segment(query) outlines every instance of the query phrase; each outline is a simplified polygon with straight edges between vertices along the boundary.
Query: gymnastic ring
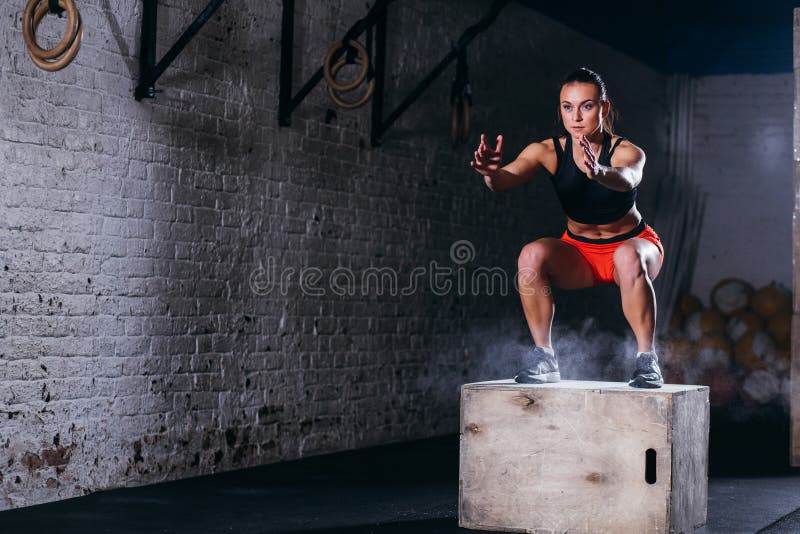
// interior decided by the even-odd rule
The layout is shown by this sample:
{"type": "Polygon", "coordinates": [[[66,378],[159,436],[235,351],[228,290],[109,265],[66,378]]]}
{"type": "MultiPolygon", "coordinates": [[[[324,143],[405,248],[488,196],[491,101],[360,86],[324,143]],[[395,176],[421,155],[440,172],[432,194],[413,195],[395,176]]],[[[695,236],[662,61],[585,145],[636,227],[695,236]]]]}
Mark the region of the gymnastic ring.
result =
{"type": "MultiPolygon", "coordinates": [[[[29,55],[33,63],[41,69],[50,72],[58,71],[70,64],[77,54],[80,48],[83,32],[82,20],[79,13],[76,12],[77,18],[77,33],[65,54],[53,61],[43,59],[33,53],[32,49],[28,49],[29,55]]],[[[34,16],[32,29],[35,35],[36,29],[48,10],[47,5],[43,3],[37,10],[34,16]]],[[[64,0],[59,0],[60,3],[64,0]]]]}
{"type": "Polygon", "coordinates": [[[455,147],[458,145],[460,136],[460,117],[459,106],[460,102],[456,100],[451,106],[451,136],[452,146],[455,147]]]}
{"type": "Polygon", "coordinates": [[[471,107],[471,103],[469,98],[465,98],[462,100],[461,119],[461,141],[465,143],[467,142],[469,137],[470,131],[471,107]]]}
{"type": "Polygon", "coordinates": [[[68,20],[68,28],[63,38],[53,49],[45,50],[38,46],[35,39],[35,31],[39,24],[34,21],[38,18],[39,21],[49,10],[46,0],[36,11],[36,8],[42,0],[29,0],[24,10],[22,22],[23,35],[26,45],[31,53],[42,59],[53,59],[63,54],[71,45],[76,37],[79,21],[79,15],[74,5],[73,0],[59,0],[59,6],[67,12],[68,20]]]}
{"type": "Polygon", "coordinates": [[[41,22],[41,18],[50,10],[46,0],[42,5],[38,6],[43,0],[28,0],[23,13],[22,22],[23,38],[30,53],[42,59],[49,60],[62,55],[73,43],[77,35],[79,23],[79,14],[72,0],[59,0],[59,6],[67,12],[68,22],[67,30],[60,42],[54,47],[48,50],[39,47],[36,42],[35,33],[38,26],[37,19],[41,22]]]}
{"type": "MultiPolygon", "coordinates": [[[[34,64],[41,69],[50,72],[54,72],[62,69],[71,63],[80,50],[83,39],[83,21],[79,12],[75,8],[75,17],[77,20],[77,28],[68,49],[65,54],[52,62],[40,56],[35,54],[28,48],[28,52],[34,64]]],[[[43,18],[49,11],[47,4],[42,4],[36,11],[33,17],[33,24],[32,28],[34,36],[43,18]]],[[[61,5],[62,0],[59,0],[60,7],[65,8],[66,4],[61,5]]],[[[73,0],[66,0],[71,4],[73,0]]]]}
{"type": "MultiPolygon", "coordinates": [[[[47,71],[55,71],[63,69],[72,61],[79,51],[82,40],[83,33],[82,18],[76,9],[77,21],[77,31],[71,44],[64,55],[53,61],[49,61],[33,54],[29,51],[32,61],[40,68],[47,71]]],[[[33,22],[33,30],[36,31],[43,17],[47,14],[48,10],[46,5],[42,5],[36,12],[33,22]]]]}
{"type": "Polygon", "coordinates": [[[323,74],[328,86],[340,92],[346,92],[355,88],[363,82],[368,75],[369,57],[365,48],[357,40],[349,40],[349,45],[357,50],[359,62],[361,65],[361,69],[355,80],[347,84],[338,84],[335,80],[335,72],[331,72],[330,63],[332,57],[337,50],[343,46],[342,42],[337,42],[332,45],[325,57],[323,63],[323,74]]]}
{"type": "MultiPolygon", "coordinates": [[[[374,78],[368,82],[366,90],[363,96],[359,100],[352,102],[348,102],[341,99],[330,85],[328,85],[328,93],[331,98],[339,107],[347,109],[355,109],[364,105],[370,98],[374,90],[375,81],[374,78]]],[[[332,72],[334,76],[345,63],[345,59],[341,58],[332,68],[332,72]]]]}

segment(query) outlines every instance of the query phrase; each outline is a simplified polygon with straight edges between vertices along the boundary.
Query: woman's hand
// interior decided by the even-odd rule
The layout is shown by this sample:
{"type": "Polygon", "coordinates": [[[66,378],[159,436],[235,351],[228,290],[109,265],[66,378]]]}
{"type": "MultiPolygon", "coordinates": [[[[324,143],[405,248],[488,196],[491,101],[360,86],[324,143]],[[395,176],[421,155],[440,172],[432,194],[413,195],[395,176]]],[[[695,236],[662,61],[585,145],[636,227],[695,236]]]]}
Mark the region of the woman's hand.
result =
{"type": "Polygon", "coordinates": [[[496,148],[493,149],[486,144],[485,135],[481,133],[481,141],[479,147],[474,153],[474,160],[469,162],[471,167],[484,176],[490,176],[499,170],[502,157],[502,145],[503,139],[502,135],[497,135],[497,141],[496,148]]]}
{"type": "Polygon", "coordinates": [[[586,174],[589,179],[594,180],[602,173],[602,166],[598,163],[596,154],[590,143],[585,135],[581,135],[580,142],[584,150],[584,163],[586,167],[586,174]]]}

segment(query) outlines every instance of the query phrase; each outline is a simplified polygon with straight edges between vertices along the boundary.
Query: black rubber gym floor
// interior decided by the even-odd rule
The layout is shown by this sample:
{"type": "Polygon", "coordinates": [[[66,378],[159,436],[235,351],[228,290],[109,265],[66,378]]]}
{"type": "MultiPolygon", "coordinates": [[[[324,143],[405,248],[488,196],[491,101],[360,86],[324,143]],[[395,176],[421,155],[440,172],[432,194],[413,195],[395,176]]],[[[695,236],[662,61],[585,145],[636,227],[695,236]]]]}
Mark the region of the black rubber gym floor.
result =
{"type": "MultiPolygon", "coordinates": [[[[31,533],[41,534],[140,533],[234,533],[241,534],[302,532],[358,534],[431,533],[471,532],[458,527],[457,515],[459,435],[447,436],[328,455],[154,485],[95,493],[84,497],[8,511],[0,513],[0,531],[4,534],[31,533]]],[[[739,410],[735,412],[713,412],[710,449],[708,523],[699,533],[799,532],[800,514],[800,470],[788,468],[788,415],[781,409],[765,409],[749,414],[739,410]]]]}

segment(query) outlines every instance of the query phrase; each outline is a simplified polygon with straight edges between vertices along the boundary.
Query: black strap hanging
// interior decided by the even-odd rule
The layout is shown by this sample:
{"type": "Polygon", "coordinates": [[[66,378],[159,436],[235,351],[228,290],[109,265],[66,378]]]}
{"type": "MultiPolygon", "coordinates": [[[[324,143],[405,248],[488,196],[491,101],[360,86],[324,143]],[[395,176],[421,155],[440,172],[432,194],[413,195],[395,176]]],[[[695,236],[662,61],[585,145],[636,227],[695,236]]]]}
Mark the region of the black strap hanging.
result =
{"type": "Polygon", "coordinates": [[[466,57],[466,45],[458,49],[457,60],[456,76],[451,87],[450,101],[451,105],[451,138],[453,146],[466,142],[468,139],[470,131],[470,118],[472,102],[471,88],[469,82],[468,69],[466,57]]]}
{"type": "Polygon", "coordinates": [[[48,0],[48,8],[50,13],[55,14],[61,17],[63,12],[64,12],[64,9],[59,6],[59,4],[58,0],[48,0]]]}
{"type": "Polygon", "coordinates": [[[466,98],[471,105],[472,96],[471,89],[469,82],[469,72],[466,57],[466,47],[462,47],[457,56],[456,76],[452,85],[450,99],[451,105],[455,105],[462,99],[466,98]]]}

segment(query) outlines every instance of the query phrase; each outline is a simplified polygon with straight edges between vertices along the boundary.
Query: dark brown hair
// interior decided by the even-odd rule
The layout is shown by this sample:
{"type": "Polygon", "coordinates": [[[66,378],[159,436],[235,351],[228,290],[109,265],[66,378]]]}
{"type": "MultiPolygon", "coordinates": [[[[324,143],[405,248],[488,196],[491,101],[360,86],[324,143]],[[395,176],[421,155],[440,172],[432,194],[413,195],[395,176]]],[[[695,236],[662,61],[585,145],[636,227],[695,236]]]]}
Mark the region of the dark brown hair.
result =
{"type": "MultiPolygon", "coordinates": [[[[600,96],[600,101],[601,105],[609,100],[605,83],[599,74],[585,67],[581,67],[565,77],[560,85],[560,88],[570,83],[589,83],[595,85],[598,89],[600,96]]],[[[615,106],[610,105],[608,114],[603,119],[603,129],[613,136],[613,127],[618,115],[615,106]]],[[[557,123],[563,127],[560,110],[557,113],[557,123]]]]}

